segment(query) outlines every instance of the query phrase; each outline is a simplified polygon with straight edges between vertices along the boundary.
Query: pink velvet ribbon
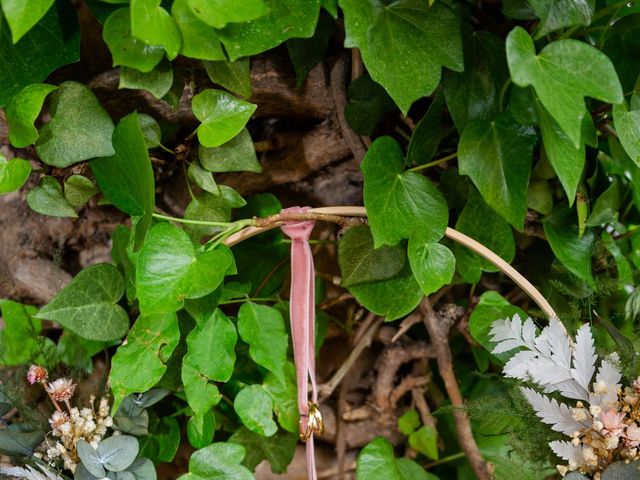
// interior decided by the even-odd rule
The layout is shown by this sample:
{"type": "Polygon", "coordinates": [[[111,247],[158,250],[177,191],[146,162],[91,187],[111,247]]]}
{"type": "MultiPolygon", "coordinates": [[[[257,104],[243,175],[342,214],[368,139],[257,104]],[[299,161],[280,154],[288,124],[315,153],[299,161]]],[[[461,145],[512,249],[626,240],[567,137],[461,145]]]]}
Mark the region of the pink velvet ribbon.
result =
{"type": "MultiPolygon", "coordinates": [[[[317,405],[317,394],[315,368],[315,321],[314,266],[312,254],[308,241],[315,224],[313,221],[301,221],[297,222],[287,222],[280,228],[292,240],[291,253],[291,272],[290,317],[298,391],[298,407],[300,415],[300,428],[301,436],[306,442],[307,467],[309,480],[317,480],[314,450],[313,431],[313,418],[310,426],[310,409],[309,398],[308,386],[310,380],[312,388],[311,402],[317,405]]],[[[280,213],[303,213],[309,211],[309,207],[293,207],[285,209],[280,213]]]]}

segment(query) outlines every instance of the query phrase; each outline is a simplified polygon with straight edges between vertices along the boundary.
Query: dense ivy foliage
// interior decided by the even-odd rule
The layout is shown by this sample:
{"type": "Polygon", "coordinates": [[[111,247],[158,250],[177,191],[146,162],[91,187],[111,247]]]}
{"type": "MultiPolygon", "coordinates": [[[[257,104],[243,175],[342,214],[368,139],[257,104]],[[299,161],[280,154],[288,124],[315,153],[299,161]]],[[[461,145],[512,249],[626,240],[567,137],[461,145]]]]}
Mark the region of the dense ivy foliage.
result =
{"type": "MultiPolygon", "coordinates": [[[[496,3],[443,0],[0,0],[0,105],[6,118],[12,155],[0,156],[0,195],[24,189],[28,207],[42,215],[77,218],[83,208],[117,209],[131,218],[112,233],[112,263],[85,267],[42,308],[0,299],[4,329],[0,331],[0,363],[5,370],[34,363],[83,375],[92,370],[94,359],[108,359],[114,427],[124,434],[77,447],[81,463],[74,478],[157,478],[151,463],[172,462],[181,444],[188,443],[194,450],[181,478],[191,480],[223,478],[250,479],[257,464],[266,459],[275,473],[285,472],[294,455],[298,437],[296,382],[287,323],[287,241],[274,231],[229,249],[224,241],[259,218],[280,212],[281,202],[270,193],[244,198],[234,188],[218,183],[219,174],[242,171],[263,175],[251,134],[257,105],[251,102],[251,58],[276,48],[288,52],[300,89],[317,63],[331,64],[346,48],[365,73],[352,75],[343,114],[350,128],[370,145],[361,164],[368,224],[348,228],[339,235],[337,258],[341,284],[366,310],[393,322],[413,313],[425,297],[440,291],[468,310],[460,334],[451,338],[455,366],[480,450],[499,479],[537,479],[553,474],[554,459],[524,413],[528,408],[508,384],[494,378],[505,357],[491,354],[490,323],[526,309],[544,323],[543,315],[487,260],[444,237],[447,226],[468,235],[517,267],[549,300],[569,330],[591,320],[601,346],[620,351],[629,379],[637,376],[639,295],[640,233],[640,8],[625,0],[505,0],[496,3]],[[75,69],[90,29],[99,29],[119,75],[119,89],[141,90],[175,112],[186,107],[197,122],[195,128],[131,110],[117,115],[98,100],[88,79],[75,69]],[[156,194],[157,159],[181,163],[190,199],[182,218],[167,217],[156,194]],[[43,321],[61,327],[61,336],[43,329],[43,321]]],[[[358,453],[357,479],[468,479],[474,476],[458,445],[451,410],[440,400],[437,430],[408,405],[397,423],[399,435],[374,439],[358,453]]],[[[7,383],[0,385],[0,414],[16,405],[21,412],[8,429],[0,429],[0,451],[24,460],[41,441],[49,426],[24,412],[36,408],[18,401],[7,383]]],[[[338,321],[319,313],[319,344],[329,321],[351,332],[338,321]]],[[[427,336],[416,327],[407,334],[419,339],[427,336]]],[[[327,279],[317,278],[320,300],[327,279]]],[[[428,393],[443,396],[438,386],[428,393]]]]}

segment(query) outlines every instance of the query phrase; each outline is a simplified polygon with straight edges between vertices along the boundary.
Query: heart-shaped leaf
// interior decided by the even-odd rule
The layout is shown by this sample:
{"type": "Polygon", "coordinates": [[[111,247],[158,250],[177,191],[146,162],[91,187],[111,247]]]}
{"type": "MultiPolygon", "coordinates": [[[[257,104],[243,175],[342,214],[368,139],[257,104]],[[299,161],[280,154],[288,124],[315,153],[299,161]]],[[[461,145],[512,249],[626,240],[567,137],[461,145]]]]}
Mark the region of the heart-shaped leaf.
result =
{"type": "Polygon", "coordinates": [[[187,423],[187,434],[190,444],[195,448],[201,448],[205,447],[211,443],[213,439],[216,425],[215,418],[212,411],[207,411],[205,414],[192,416],[187,423]]]}
{"type": "Polygon", "coordinates": [[[145,90],[149,92],[158,99],[162,98],[168,93],[172,86],[173,82],[173,69],[171,63],[167,61],[161,61],[154,69],[149,72],[142,72],[133,68],[123,67],[120,70],[119,88],[138,89],[145,90]]]}
{"type": "Polygon", "coordinates": [[[138,255],[136,274],[137,289],[141,312],[147,314],[177,311],[182,307],[186,298],[196,298],[203,297],[217,288],[233,263],[233,257],[227,247],[220,246],[213,250],[196,255],[195,247],[185,232],[179,228],[167,223],[160,223],[150,230],[148,237],[138,255]]]}
{"type": "Polygon", "coordinates": [[[620,104],[613,106],[613,115],[616,129],[620,142],[631,159],[638,165],[640,165],[640,109],[635,109],[629,110],[625,101],[620,104]]]}
{"type": "Polygon", "coordinates": [[[252,139],[247,129],[243,128],[234,138],[218,147],[214,148],[208,148],[200,145],[198,151],[200,162],[205,169],[211,172],[224,172],[249,171],[258,173],[262,171],[262,167],[258,161],[252,139]]]}
{"type": "Polygon", "coordinates": [[[89,473],[99,478],[104,478],[106,471],[115,472],[120,472],[132,465],[139,451],[139,445],[138,441],[135,437],[126,435],[118,435],[109,437],[100,441],[96,449],[83,439],[79,440],[77,444],[78,454],[83,464],[89,473]]]}
{"type": "Polygon", "coordinates": [[[445,246],[438,243],[425,242],[411,238],[408,244],[408,256],[412,272],[420,285],[424,294],[429,295],[435,292],[445,285],[451,282],[455,269],[455,258],[452,252],[445,246]]]}
{"type": "Polygon", "coordinates": [[[273,409],[279,423],[283,429],[289,432],[299,434],[299,415],[297,403],[297,388],[296,371],[295,367],[291,362],[287,361],[284,365],[284,381],[276,377],[276,375],[270,372],[265,376],[263,385],[273,400],[273,409]]]}
{"type": "Polygon", "coordinates": [[[17,43],[34,25],[36,25],[52,6],[55,0],[0,0],[0,4],[5,18],[11,30],[13,43],[17,43]]]}
{"type": "Polygon", "coordinates": [[[202,449],[196,451],[191,457],[189,461],[189,468],[190,474],[186,476],[186,480],[197,480],[201,479],[214,480],[223,480],[227,479],[242,480],[253,480],[253,475],[249,470],[241,465],[245,454],[245,450],[242,446],[229,442],[214,443],[202,449]]]}
{"type": "Polygon", "coordinates": [[[66,179],[65,183],[64,192],[65,197],[69,203],[71,205],[76,208],[80,208],[90,199],[99,192],[97,186],[88,178],[81,175],[72,175],[66,179]]]}
{"type": "Polygon", "coordinates": [[[172,60],[178,55],[181,45],[181,38],[180,31],[174,20],[171,16],[161,5],[161,0],[131,0],[130,6],[131,24],[131,31],[133,36],[150,45],[159,45],[163,47],[167,53],[167,57],[172,60]]]}
{"type": "Polygon", "coordinates": [[[241,2],[234,0],[188,0],[188,4],[195,15],[201,20],[209,25],[218,29],[225,27],[227,23],[248,22],[269,13],[269,9],[263,0],[245,0],[241,2]]]}
{"type": "Polygon", "coordinates": [[[217,147],[227,142],[237,135],[247,123],[256,109],[256,105],[240,100],[221,90],[208,89],[193,97],[192,102],[193,113],[201,123],[198,129],[198,138],[201,144],[207,147],[217,147]]]}
{"type": "Polygon", "coordinates": [[[172,15],[181,33],[182,39],[181,54],[188,57],[206,60],[226,60],[223,50],[216,31],[196,16],[189,6],[189,0],[175,0],[172,5],[171,10],[172,15]]]}
{"type": "Polygon", "coordinates": [[[59,88],[52,96],[52,120],[41,128],[36,147],[37,152],[42,161],[50,165],[63,168],[78,162],[96,157],[113,155],[112,136],[114,127],[110,117],[100,104],[91,90],[83,84],[71,81],[62,83],[59,88]]]}
{"type": "Polygon", "coordinates": [[[27,180],[31,172],[31,163],[25,160],[17,158],[7,161],[5,157],[0,154],[0,195],[15,191],[21,188],[27,180]]]}
{"type": "Polygon", "coordinates": [[[225,61],[214,61],[202,62],[208,76],[213,83],[222,87],[245,98],[251,96],[251,86],[250,65],[249,58],[242,58],[233,62],[225,61]]]}
{"type": "Polygon", "coordinates": [[[582,25],[587,26],[591,24],[593,14],[595,6],[595,0],[555,0],[551,2],[544,0],[528,0],[528,3],[534,11],[536,16],[541,20],[539,28],[536,33],[536,38],[541,38],[549,33],[566,27],[570,27],[576,25],[582,25]]]}
{"type": "Polygon", "coordinates": [[[396,141],[390,137],[380,137],[373,143],[365,156],[361,167],[364,177],[364,201],[368,214],[375,248],[384,245],[394,245],[405,239],[414,236],[430,241],[437,241],[443,236],[448,220],[448,209],[443,196],[431,181],[422,175],[412,172],[403,172],[404,160],[400,147],[396,141]]]}
{"type": "MultiPolygon", "coordinates": [[[[231,217],[231,209],[244,206],[247,202],[233,189],[224,185],[219,185],[219,194],[215,195],[208,192],[203,192],[195,197],[186,208],[184,216],[185,219],[202,221],[217,222],[228,222],[231,217]]],[[[186,224],[185,229],[194,240],[198,241],[203,236],[218,233],[221,229],[220,227],[201,225],[192,225],[186,224]]]]}
{"type": "Polygon", "coordinates": [[[244,425],[251,431],[267,437],[274,435],[277,431],[278,427],[273,418],[273,407],[272,398],[262,385],[251,385],[242,389],[236,396],[234,402],[234,408],[244,425]]]}
{"type": "Polygon", "coordinates": [[[266,438],[249,430],[244,427],[240,427],[229,439],[229,441],[243,446],[247,452],[242,464],[253,472],[259,463],[264,460],[268,461],[273,472],[284,475],[294,456],[298,439],[297,429],[295,434],[279,430],[275,435],[266,438]]]}
{"type": "Polygon", "coordinates": [[[21,148],[34,143],[38,137],[38,132],[34,125],[35,121],[39,115],[46,98],[51,92],[58,88],[55,86],[41,83],[37,83],[26,87],[13,97],[6,110],[6,113],[9,126],[9,140],[14,147],[21,148]]]}
{"type": "Polygon", "coordinates": [[[618,104],[623,101],[623,92],[613,65],[606,55],[587,43],[575,40],[560,40],[549,43],[537,56],[533,41],[525,29],[516,26],[508,35],[506,45],[508,62],[513,82],[522,87],[532,85],[541,102],[560,127],[568,136],[577,148],[580,143],[583,117],[587,114],[584,97],[589,96],[609,103],[618,104]]]}
{"type": "Polygon", "coordinates": [[[142,72],[150,72],[162,59],[164,55],[164,49],[158,45],[149,45],[140,39],[133,36],[131,30],[131,16],[129,8],[123,8],[113,12],[105,22],[103,30],[103,39],[108,46],[113,58],[113,66],[124,66],[137,69],[142,72]]]}
{"type": "Polygon", "coordinates": [[[31,209],[41,214],[46,215],[60,217],[70,217],[77,218],[77,214],[62,192],[62,188],[56,179],[52,177],[47,176],[40,178],[39,186],[28,192],[27,199],[27,203],[31,209]]]}
{"type": "Polygon", "coordinates": [[[129,318],[124,309],[117,304],[124,292],[124,281],[119,271],[115,266],[108,264],[97,264],[84,269],[46,305],[37,313],[35,317],[55,321],[69,329],[81,337],[93,340],[109,341],[118,339],[125,335],[129,326],[129,318]]]}
{"type": "Polygon", "coordinates": [[[158,147],[161,143],[162,132],[158,123],[152,116],[145,114],[137,113],[137,115],[145,142],[147,149],[158,147]]]}
{"type": "Polygon", "coordinates": [[[189,179],[199,187],[205,191],[217,196],[221,194],[220,189],[216,183],[212,173],[202,168],[199,162],[195,161],[189,165],[188,174],[189,179]]]}

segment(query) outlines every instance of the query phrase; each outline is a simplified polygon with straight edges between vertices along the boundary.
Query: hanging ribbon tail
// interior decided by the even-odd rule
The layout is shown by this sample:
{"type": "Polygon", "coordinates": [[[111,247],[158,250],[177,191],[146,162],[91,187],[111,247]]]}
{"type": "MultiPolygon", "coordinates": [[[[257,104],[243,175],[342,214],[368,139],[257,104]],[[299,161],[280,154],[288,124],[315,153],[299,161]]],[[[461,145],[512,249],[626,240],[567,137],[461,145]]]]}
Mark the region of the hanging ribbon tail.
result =
{"type": "MultiPolygon", "coordinates": [[[[287,222],[280,228],[292,240],[291,253],[291,272],[290,315],[292,338],[298,390],[298,407],[300,415],[300,438],[306,442],[308,479],[317,480],[314,450],[313,434],[323,432],[323,423],[317,404],[317,391],[315,371],[315,295],[314,290],[315,274],[312,253],[308,241],[315,224],[312,220],[299,222],[287,222]],[[309,398],[309,381],[312,388],[310,400],[309,398]]],[[[293,207],[284,210],[280,213],[306,213],[310,208],[293,207]]]]}

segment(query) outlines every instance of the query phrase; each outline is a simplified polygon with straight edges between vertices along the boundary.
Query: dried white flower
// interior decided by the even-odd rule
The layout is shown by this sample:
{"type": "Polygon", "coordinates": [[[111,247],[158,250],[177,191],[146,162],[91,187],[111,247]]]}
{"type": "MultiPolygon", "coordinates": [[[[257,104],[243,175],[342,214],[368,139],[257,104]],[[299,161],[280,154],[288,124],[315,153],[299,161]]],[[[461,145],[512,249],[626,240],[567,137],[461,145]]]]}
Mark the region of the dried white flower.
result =
{"type": "Polygon", "coordinates": [[[60,378],[48,384],[47,391],[55,401],[68,401],[72,398],[75,391],[76,386],[71,379],[64,378],[60,378]]]}

